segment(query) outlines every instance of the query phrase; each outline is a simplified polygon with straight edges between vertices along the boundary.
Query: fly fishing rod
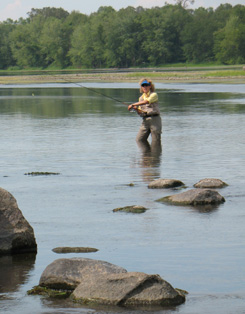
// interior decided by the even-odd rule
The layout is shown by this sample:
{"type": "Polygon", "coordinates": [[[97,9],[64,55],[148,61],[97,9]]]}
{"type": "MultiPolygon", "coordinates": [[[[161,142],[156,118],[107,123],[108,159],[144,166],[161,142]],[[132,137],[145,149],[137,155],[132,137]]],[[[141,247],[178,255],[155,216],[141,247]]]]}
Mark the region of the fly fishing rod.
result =
{"type": "Polygon", "coordinates": [[[87,87],[79,83],[72,82],[64,78],[61,78],[68,83],[73,84],[86,89],[93,92],[98,94],[107,98],[115,101],[128,106],[130,104],[128,104],[117,99],[113,97],[109,96],[94,89],[90,88],[87,87]]]}

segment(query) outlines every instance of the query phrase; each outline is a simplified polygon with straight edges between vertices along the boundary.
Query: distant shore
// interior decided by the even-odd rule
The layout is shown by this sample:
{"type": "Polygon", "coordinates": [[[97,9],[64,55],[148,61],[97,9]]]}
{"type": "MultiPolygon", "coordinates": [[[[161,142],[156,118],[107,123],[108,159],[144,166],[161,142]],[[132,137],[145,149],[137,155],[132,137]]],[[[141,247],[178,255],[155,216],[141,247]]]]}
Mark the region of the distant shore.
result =
{"type": "Polygon", "coordinates": [[[72,71],[22,71],[18,73],[16,72],[0,72],[0,84],[4,85],[23,84],[61,83],[92,82],[138,82],[143,77],[150,78],[155,82],[171,83],[175,82],[186,83],[218,83],[241,84],[245,83],[245,71],[242,67],[237,69],[219,69],[221,68],[213,69],[169,69],[147,70],[145,71],[141,69],[126,71],[117,70],[93,71],[88,72],[76,70],[72,71]]]}

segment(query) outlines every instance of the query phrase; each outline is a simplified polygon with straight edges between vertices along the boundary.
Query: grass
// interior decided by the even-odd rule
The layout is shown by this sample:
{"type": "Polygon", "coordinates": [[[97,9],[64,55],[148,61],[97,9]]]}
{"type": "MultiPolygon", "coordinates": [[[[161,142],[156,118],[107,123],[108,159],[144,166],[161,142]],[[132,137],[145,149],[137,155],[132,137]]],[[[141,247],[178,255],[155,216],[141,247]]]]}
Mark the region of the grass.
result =
{"type": "Polygon", "coordinates": [[[239,70],[227,70],[223,71],[216,71],[207,73],[203,76],[216,77],[221,77],[234,76],[232,77],[237,76],[245,76],[245,71],[239,70]]]}
{"type": "Polygon", "coordinates": [[[183,68],[180,64],[176,64],[169,67],[148,68],[112,69],[69,69],[64,70],[38,69],[33,69],[0,71],[0,84],[20,84],[43,83],[64,82],[65,79],[71,82],[83,82],[92,81],[96,82],[100,81],[111,82],[137,82],[143,77],[151,78],[156,82],[169,82],[173,81],[184,82],[212,82],[217,83],[221,82],[232,83],[245,83],[245,70],[242,70],[244,65],[226,66],[206,66],[205,64],[192,66],[187,65],[183,68]],[[7,76],[3,74],[7,72],[7,76]]]}

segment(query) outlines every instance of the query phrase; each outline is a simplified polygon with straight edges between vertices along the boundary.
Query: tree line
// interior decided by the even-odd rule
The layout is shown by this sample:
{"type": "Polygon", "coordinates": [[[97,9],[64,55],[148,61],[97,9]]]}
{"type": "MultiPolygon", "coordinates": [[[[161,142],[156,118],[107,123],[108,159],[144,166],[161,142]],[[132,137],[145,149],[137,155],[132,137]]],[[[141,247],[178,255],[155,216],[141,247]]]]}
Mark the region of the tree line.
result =
{"type": "Polygon", "coordinates": [[[70,13],[61,8],[53,8],[47,7],[40,9],[32,9],[26,19],[20,18],[17,22],[10,19],[0,23],[0,69],[46,68],[50,67],[65,68],[139,67],[158,66],[174,63],[202,63],[215,62],[225,64],[245,64],[245,6],[239,5],[222,4],[217,9],[209,8],[188,9],[180,4],[173,5],[165,4],[165,6],[148,9],[141,7],[134,8],[130,7],[117,11],[109,6],[99,8],[97,12],[87,15],[74,10],[70,13]]]}

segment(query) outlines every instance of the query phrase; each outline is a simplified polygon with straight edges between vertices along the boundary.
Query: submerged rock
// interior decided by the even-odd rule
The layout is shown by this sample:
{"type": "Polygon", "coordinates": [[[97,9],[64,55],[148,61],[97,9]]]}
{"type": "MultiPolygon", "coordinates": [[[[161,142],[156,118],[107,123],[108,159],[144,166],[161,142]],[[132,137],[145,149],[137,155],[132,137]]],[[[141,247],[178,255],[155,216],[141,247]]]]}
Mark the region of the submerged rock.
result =
{"type": "Polygon", "coordinates": [[[219,179],[210,178],[206,178],[201,180],[195,184],[194,185],[195,188],[224,188],[222,187],[228,186],[228,184],[219,179]]]}
{"type": "Polygon", "coordinates": [[[127,273],[110,274],[105,276],[94,276],[83,282],[76,288],[71,296],[77,301],[85,304],[108,305],[133,306],[148,305],[152,306],[156,305],[167,306],[173,306],[181,304],[185,301],[185,296],[181,293],[173,288],[169,283],[165,281],[158,275],[148,275],[144,273],[136,272],[129,272],[127,273]]]}
{"type": "Polygon", "coordinates": [[[113,209],[113,212],[124,211],[124,212],[137,213],[143,213],[148,209],[144,207],[139,205],[130,205],[132,206],[127,206],[113,209]]]}
{"type": "Polygon", "coordinates": [[[157,200],[157,201],[162,202],[166,202],[171,203],[175,205],[190,205],[194,206],[207,205],[216,205],[225,202],[225,201],[224,197],[220,195],[217,191],[208,189],[192,189],[185,192],[173,195],[167,196],[157,200]]]}
{"type": "Polygon", "coordinates": [[[54,248],[52,251],[56,253],[85,253],[96,252],[99,250],[95,248],[85,247],[56,247],[58,248],[54,248]]]}
{"type": "Polygon", "coordinates": [[[42,274],[38,285],[48,288],[57,289],[72,290],[76,288],[79,284],[87,280],[87,278],[94,275],[97,276],[104,274],[120,273],[127,272],[124,268],[114,265],[104,261],[96,260],[85,258],[73,258],[69,259],[58,259],[48,265],[42,274]]]}
{"type": "Polygon", "coordinates": [[[152,181],[148,186],[148,188],[153,189],[162,189],[173,188],[177,187],[184,186],[184,183],[182,181],[173,179],[159,179],[152,181]]]}
{"type": "Polygon", "coordinates": [[[24,217],[21,211],[18,207],[16,199],[7,191],[1,188],[0,189],[0,255],[4,255],[11,254],[29,252],[37,252],[37,246],[35,238],[33,229],[24,217]]]}

